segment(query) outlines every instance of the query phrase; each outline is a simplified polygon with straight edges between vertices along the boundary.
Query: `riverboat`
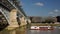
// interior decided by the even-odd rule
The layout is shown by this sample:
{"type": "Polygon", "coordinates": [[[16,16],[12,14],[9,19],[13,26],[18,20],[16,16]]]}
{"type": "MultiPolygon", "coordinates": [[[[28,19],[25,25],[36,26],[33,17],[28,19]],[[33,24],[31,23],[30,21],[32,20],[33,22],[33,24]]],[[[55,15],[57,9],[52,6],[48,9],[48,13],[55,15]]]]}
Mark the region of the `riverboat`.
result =
{"type": "Polygon", "coordinates": [[[51,26],[31,26],[30,29],[33,30],[52,30],[55,29],[51,26]]]}

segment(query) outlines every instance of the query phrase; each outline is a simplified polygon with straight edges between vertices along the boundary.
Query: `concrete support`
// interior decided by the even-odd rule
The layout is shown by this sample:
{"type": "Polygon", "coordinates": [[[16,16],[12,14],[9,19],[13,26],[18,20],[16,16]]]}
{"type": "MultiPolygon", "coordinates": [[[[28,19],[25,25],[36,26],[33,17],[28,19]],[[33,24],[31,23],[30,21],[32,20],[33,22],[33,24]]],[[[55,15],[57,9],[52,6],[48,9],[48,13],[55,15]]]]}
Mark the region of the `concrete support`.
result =
{"type": "Polygon", "coordinates": [[[26,25],[27,23],[24,17],[21,17],[20,19],[21,23],[20,26],[26,25]]]}
{"type": "Polygon", "coordinates": [[[17,18],[16,20],[17,15],[15,14],[17,14],[17,10],[16,9],[12,9],[10,12],[9,22],[9,26],[7,28],[8,30],[12,30],[20,26],[18,26],[17,18]]]}

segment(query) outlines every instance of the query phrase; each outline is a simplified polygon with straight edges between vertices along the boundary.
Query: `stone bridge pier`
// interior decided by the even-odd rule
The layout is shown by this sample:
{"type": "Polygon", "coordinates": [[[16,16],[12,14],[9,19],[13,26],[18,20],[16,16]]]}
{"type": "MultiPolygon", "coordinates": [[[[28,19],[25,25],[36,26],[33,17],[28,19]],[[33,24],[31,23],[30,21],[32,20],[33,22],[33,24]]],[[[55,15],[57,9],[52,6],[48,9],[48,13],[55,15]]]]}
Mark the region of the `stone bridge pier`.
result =
{"type": "MultiPolygon", "coordinates": [[[[4,18],[7,18],[5,19],[7,21],[6,23],[4,22],[5,24],[8,23],[9,25],[4,28],[2,31],[0,31],[0,34],[16,34],[19,31],[19,33],[21,33],[20,31],[23,31],[26,30],[25,28],[27,27],[24,27],[25,25],[27,25],[27,20],[30,23],[31,21],[27,19],[27,17],[26,15],[21,7],[20,3],[18,2],[18,0],[0,0],[0,9],[2,9],[2,13],[3,13],[4,18]],[[18,23],[18,19],[19,19],[19,23],[18,23]],[[21,16],[18,16],[18,15],[21,15],[21,16]],[[17,17],[19,18],[17,19],[17,17]],[[20,27],[22,27],[21,29],[20,27]],[[17,13],[17,12],[19,12],[17,13]],[[19,14],[17,15],[17,14],[19,14]],[[21,16],[22,16],[22,17],[21,16]],[[22,26],[23,26],[23,27],[22,26]],[[24,30],[23,30],[24,29],[24,30]]],[[[1,20],[1,19],[0,20],[1,20]]],[[[1,22],[2,23],[2,22],[1,22]]]]}
{"type": "Polygon", "coordinates": [[[9,13],[9,24],[4,30],[0,32],[0,34],[17,34],[17,32],[21,33],[21,31],[25,31],[26,29],[27,28],[23,26],[27,25],[27,20],[30,24],[30,20],[27,19],[23,16],[19,18],[20,20],[20,25],[18,25],[17,18],[17,11],[19,10],[15,9],[12,9],[9,13]],[[19,28],[20,27],[22,28],[19,28]]]}
{"type": "Polygon", "coordinates": [[[27,24],[27,19],[26,21],[25,17],[21,17],[20,20],[20,24],[21,22],[20,26],[23,26],[27,24]]]}
{"type": "Polygon", "coordinates": [[[16,21],[17,15],[16,17],[17,11],[16,9],[12,9],[10,12],[9,21],[9,26],[6,28],[9,30],[15,29],[15,28],[19,27],[18,24],[17,19],[16,21]]]}
{"type": "Polygon", "coordinates": [[[16,17],[17,11],[16,9],[12,9],[9,14],[9,26],[7,27],[3,30],[3,34],[5,33],[8,34],[16,34],[16,30],[19,26],[17,20],[16,19],[17,15],[16,17]]]}
{"type": "MultiPolygon", "coordinates": [[[[16,18],[17,18],[17,11],[19,10],[15,9],[13,9],[10,11],[9,18],[9,25],[6,29],[6,31],[10,34],[16,34],[16,31],[19,31],[21,29],[18,27],[24,26],[27,24],[26,20],[24,16],[20,18],[20,24],[19,26],[16,18]]],[[[21,28],[23,29],[24,27],[21,28]]],[[[4,29],[4,31],[5,31],[5,30],[4,29]]]]}

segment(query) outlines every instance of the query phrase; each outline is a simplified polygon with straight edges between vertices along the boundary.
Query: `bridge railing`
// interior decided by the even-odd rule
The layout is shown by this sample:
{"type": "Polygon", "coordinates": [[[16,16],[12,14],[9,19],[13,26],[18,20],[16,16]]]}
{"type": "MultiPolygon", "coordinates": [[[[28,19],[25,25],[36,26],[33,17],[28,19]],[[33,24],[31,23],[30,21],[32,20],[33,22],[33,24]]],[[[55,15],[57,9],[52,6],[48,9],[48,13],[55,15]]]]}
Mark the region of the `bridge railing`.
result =
{"type": "Polygon", "coordinates": [[[1,8],[0,11],[5,17],[9,24],[9,16],[5,10],[4,12],[1,8]]]}
{"type": "Polygon", "coordinates": [[[16,8],[15,4],[13,4],[13,2],[9,0],[8,1],[16,8]]]}
{"type": "Polygon", "coordinates": [[[21,10],[18,9],[12,1],[8,0],[11,4],[12,5],[17,9],[19,13],[25,17],[23,13],[22,14],[21,10]]]}

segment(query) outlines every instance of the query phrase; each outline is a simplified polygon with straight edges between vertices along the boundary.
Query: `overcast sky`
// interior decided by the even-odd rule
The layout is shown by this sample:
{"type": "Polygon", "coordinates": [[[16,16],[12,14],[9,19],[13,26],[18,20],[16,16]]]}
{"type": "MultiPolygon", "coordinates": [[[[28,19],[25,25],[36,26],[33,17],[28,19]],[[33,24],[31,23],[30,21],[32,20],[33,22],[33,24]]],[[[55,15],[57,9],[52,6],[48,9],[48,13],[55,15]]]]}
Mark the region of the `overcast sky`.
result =
{"type": "Polygon", "coordinates": [[[60,9],[60,0],[20,0],[21,2],[22,7],[25,12],[28,16],[44,16],[55,15],[59,15],[60,11],[59,13],[60,9]]]}

